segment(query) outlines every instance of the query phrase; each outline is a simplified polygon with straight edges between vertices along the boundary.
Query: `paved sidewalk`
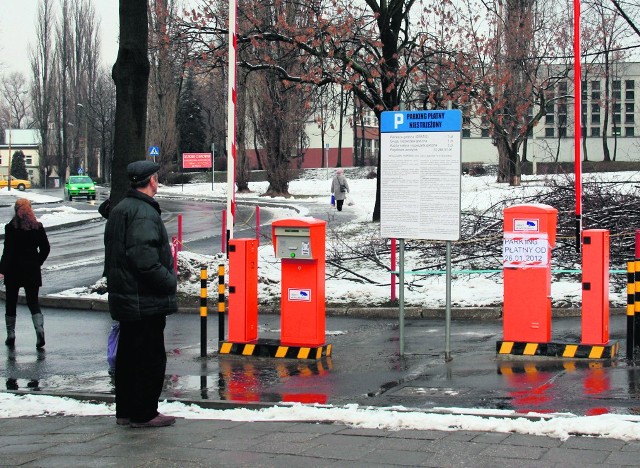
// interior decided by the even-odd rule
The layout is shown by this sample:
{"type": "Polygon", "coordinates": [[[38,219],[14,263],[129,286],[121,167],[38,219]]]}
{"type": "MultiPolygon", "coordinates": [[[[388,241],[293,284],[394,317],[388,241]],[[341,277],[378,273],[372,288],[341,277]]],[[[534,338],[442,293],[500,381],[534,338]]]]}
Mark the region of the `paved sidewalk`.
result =
{"type": "Polygon", "coordinates": [[[547,437],[462,431],[454,432],[407,430],[396,431],[349,428],[343,425],[287,422],[243,422],[179,419],[174,427],[151,429],[134,429],[116,426],[114,417],[50,417],[41,418],[0,419],[0,466],[85,467],[112,466],[140,467],[197,466],[305,467],[346,466],[352,467],[415,466],[533,467],[600,466],[638,466],[640,462],[640,443],[582,437],[572,437],[565,441],[547,437]]]}

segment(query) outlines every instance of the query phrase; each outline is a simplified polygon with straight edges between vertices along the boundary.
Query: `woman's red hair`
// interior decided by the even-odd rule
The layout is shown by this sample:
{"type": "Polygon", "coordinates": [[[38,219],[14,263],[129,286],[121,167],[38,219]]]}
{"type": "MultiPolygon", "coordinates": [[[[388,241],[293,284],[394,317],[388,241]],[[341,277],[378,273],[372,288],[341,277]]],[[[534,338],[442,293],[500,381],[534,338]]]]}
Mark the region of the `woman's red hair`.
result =
{"type": "Polygon", "coordinates": [[[27,199],[21,198],[16,200],[15,205],[15,215],[13,222],[14,227],[26,230],[34,230],[39,228],[39,224],[32,209],[30,201],[27,199]]]}

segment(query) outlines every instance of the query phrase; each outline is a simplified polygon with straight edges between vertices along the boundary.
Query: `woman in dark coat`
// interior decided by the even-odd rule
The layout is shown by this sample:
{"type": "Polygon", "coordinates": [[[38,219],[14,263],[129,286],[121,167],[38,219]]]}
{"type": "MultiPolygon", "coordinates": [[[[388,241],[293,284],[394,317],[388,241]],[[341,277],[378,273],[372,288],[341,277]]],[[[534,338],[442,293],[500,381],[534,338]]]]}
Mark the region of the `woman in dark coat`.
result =
{"type": "Polygon", "coordinates": [[[3,274],[6,288],[6,319],[7,337],[5,344],[10,347],[14,347],[15,341],[16,309],[19,289],[23,287],[37,337],[36,348],[40,349],[45,346],[45,342],[43,318],[38,301],[39,288],[42,284],[41,273],[41,266],[49,255],[50,247],[46,233],[42,224],[37,221],[29,200],[20,198],[15,202],[15,215],[10,222],[5,225],[4,249],[0,262],[0,274],[3,274]]]}

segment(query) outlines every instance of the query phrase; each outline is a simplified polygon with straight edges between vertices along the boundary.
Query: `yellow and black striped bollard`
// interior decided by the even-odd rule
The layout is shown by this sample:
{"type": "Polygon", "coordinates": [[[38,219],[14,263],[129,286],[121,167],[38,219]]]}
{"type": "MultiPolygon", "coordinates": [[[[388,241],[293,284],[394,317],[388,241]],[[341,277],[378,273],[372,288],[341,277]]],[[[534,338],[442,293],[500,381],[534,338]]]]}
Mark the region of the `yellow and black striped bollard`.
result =
{"type": "Polygon", "coordinates": [[[207,270],[206,266],[201,269],[200,281],[201,279],[200,300],[200,307],[201,329],[201,357],[206,357],[207,329],[207,270]]]}
{"type": "Polygon", "coordinates": [[[219,264],[218,269],[218,314],[219,336],[219,342],[224,341],[225,337],[225,321],[224,317],[225,309],[225,268],[224,264],[219,264]]]}
{"type": "Polygon", "coordinates": [[[635,308],[636,304],[635,297],[636,293],[635,274],[635,266],[636,262],[632,261],[627,262],[627,305],[626,309],[627,321],[627,359],[633,359],[635,334],[635,308]]]}

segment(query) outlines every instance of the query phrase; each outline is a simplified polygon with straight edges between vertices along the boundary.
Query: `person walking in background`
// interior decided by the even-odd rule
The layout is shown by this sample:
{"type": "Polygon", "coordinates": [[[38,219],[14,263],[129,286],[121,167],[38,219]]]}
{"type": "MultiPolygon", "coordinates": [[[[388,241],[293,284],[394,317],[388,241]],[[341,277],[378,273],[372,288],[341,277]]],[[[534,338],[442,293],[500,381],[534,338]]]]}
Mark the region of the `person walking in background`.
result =
{"type": "Polygon", "coordinates": [[[108,300],[111,317],[120,323],[120,333],[116,357],[115,378],[116,424],[134,427],[160,427],[175,424],[175,418],[157,413],[158,401],[163,387],[166,365],[166,355],[164,343],[164,331],[167,316],[177,311],[176,291],[177,283],[167,232],[160,215],[161,211],[158,203],[153,198],[157,192],[159,164],[145,160],[131,163],[126,167],[131,186],[124,199],[110,208],[104,236],[105,250],[105,275],[107,279],[108,300]]]}
{"type": "Polygon", "coordinates": [[[0,262],[0,274],[4,275],[4,279],[6,290],[6,311],[5,318],[7,331],[6,346],[14,347],[16,338],[15,330],[19,289],[24,288],[28,307],[31,313],[32,320],[36,333],[36,349],[42,349],[45,345],[44,322],[38,299],[39,288],[42,286],[41,267],[50,253],[50,245],[43,225],[37,221],[29,200],[20,197],[15,203],[15,216],[5,226],[4,250],[0,262]]]}
{"type": "Polygon", "coordinates": [[[345,176],[342,168],[338,168],[332,182],[331,188],[331,192],[334,196],[337,210],[342,212],[342,208],[347,195],[350,191],[348,182],[345,176]]]}

